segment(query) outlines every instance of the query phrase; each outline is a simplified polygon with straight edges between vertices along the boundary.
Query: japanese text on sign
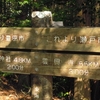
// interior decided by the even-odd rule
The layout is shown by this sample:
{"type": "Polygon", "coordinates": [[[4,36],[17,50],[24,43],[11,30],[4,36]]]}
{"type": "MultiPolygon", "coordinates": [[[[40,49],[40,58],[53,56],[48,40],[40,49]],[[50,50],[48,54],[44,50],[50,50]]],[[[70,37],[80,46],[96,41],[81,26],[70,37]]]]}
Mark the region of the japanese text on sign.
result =
{"type": "Polygon", "coordinates": [[[59,42],[66,43],[78,43],[82,44],[89,43],[89,44],[94,43],[100,43],[100,36],[77,36],[79,37],[75,36],[55,36],[47,40],[47,42],[53,42],[54,41],[56,43],[61,43],[59,42]]]}
{"type": "Polygon", "coordinates": [[[2,35],[4,34],[0,35],[0,41],[9,41],[7,42],[12,41],[24,41],[25,40],[25,36],[16,34],[8,35],[10,34],[2,35]]]}
{"type": "Polygon", "coordinates": [[[3,71],[16,73],[17,72],[23,72],[24,74],[25,70],[27,73],[37,73],[37,74],[41,73],[45,75],[59,75],[57,74],[58,72],[60,76],[61,75],[64,73],[66,73],[63,75],[68,76],[67,75],[75,77],[78,76],[90,76],[91,72],[91,70],[100,70],[100,58],[99,56],[83,55],[77,55],[67,54],[51,53],[40,53],[30,52],[30,56],[28,52],[22,52],[16,53],[18,52],[13,52],[12,54],[6,53],[8,52],[4,52],[0,54],[0,70],[3,71]],[[44,73],[45,70],[47,74],[44,73]],[[55,73],[56,70],[57,73],[55,73]],[[50,70],[52,71],[49,71],[50,70]]]}

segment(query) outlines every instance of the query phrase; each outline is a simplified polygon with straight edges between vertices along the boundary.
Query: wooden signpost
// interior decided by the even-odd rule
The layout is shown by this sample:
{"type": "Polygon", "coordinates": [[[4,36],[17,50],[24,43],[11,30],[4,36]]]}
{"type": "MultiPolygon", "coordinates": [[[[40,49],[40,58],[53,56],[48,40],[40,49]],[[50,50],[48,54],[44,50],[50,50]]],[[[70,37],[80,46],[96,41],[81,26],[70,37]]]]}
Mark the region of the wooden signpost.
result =
{"type": "Polygon", "coordinates": [[[99,80],[100,78],[100,50],[100,28],[91,28],[87,27],[83,28],[37,28],[31,28],[13,27],[9,28],[3,27],[4,28],[0,28],[0,71],[14,73],[29,74],[33,74],[35,75],[33,79],[34,85],[33,83],[32,89],[33,87],[32,95],[34,99],[35,100],[41,100],[41,98],[44,100],[51,100],[51,96],[52,94],[51,92],[52,88],[50,79],[46,77],[45,77],[41,75],[54,76],[62,76],[71,77],[82,78],[95,79],[99,80]],[[39,82],[38,84],[36,83],[39,82]],[[41,92],[44,91],[43,93],[41,92]]]}
{"type": "Polygon", "coordinates": [[[6,51],[0,51],[0,66],[1,64],[0,70],[3,71],[17,73],[29,74],[31,73],[35,74],[48,75],[62,76],[75,77],[85,77],[95,79],[100,79],[99,77],[100,63],[99,59],[100,57],[99,55],[95,55],[94,53],[98,53],[99,54],[100,49],[99,44],[100,46],[100,28],[23,28],[17,27],[19,28],[13,27],[9,28],[3,27],[5,28],[0,28],[0,47],[1,49],[5,49],[6,51]],[[11,49],[14,50],[18,50],[20,51],[11,51],[11,49]],[[25,52],[26,49],[31,51],[32,52],[27,51],[25,52]],[[69,54],[68,53],[69,51],[73,52],[69,54]],[[7,51],[8,48],[9,51],[7,51]],[[75,54],[78,53],[80,54],[75,54]]]}

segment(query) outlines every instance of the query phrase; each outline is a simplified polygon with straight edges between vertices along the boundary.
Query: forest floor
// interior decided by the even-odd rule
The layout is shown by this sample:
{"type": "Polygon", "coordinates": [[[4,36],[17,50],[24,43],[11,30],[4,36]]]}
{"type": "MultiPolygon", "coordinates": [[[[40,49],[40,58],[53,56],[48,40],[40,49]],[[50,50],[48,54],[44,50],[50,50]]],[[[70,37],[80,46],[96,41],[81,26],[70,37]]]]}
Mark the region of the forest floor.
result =
{"type": "MultiPolygon", "coordinates": [[[[23,87],[21,83],[20,86],[18,83],[19,79],[18,81],[18,76],[16,75],[12,75],[14,76],[9,77],[11,76],[3,77],[5,76],[0,76],[0,100],[32,100],[31,95],[31,90],[30,92],[29,88],[23,87]]],[[[62,100],[64,99],[60,99],[57,97],[53,97],[53,99],[51,100],[62,100]]]]}
{"type": "Polygon", "coordinates": [[[15,77],[10,78],[2,76],[0,76],[0,100],[31,100],[31,97],[29,92],[28,94],[26,89],[25,91],[25,87],[24,89],[21,85],[19,87],[18,83],[18,79],[17,76],[15,77]]]}

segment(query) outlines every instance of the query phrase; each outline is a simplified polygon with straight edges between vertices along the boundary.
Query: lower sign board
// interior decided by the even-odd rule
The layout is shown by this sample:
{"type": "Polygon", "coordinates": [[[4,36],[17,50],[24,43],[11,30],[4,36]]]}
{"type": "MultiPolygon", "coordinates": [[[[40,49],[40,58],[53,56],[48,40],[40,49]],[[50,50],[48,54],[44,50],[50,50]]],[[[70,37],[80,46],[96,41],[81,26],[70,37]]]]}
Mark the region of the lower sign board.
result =
{"type": "Polygon", "coordinates": [[[31,28],[13,27],[9,28],[3,27],[4,28],[0,28],[0,48],[17,48],[28,49],[45,50],[53,50],[70,51],[82,51],[87,52],[85,51],[92,52],[100,52],[100,28],[93,27],[93,28],[86,27],[82,28],[31,28]]]}
{"type": "Polygon", "coordinates": [[[5,72],[15,73],[28,74],[36,74],[47,75],[58,76],[75,77],[82,77],[92,79],[100,79],[100,56],[96,55],[84,55],[78,54],[80,55],[74,54],[67,54],[55,53],[37,52],[30,52],[12,51],[0,51],[0,71],[5,72]]]}

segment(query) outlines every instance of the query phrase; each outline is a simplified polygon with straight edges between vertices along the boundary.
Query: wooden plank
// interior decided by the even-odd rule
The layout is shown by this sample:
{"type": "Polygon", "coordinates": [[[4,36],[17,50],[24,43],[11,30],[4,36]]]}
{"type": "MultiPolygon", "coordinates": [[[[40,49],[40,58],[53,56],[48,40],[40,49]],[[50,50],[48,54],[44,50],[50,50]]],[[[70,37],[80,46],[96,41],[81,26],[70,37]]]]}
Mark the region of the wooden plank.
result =
{"type": "Polygon", "coordinates": [[[14,28],[0,28],[0,48],[19,48],[28,49],[45,50],[56,50],[69,51],[73,51],[96,52],[100,52],[100,47],[99,49],[100,43],[100,28],[96,27],[91,28],[87,27],[81,28],[19,28],[21,27],[17,28],[12,27],[14,28]]]}
{"type": "Polygon", "coordinates": [[[83,55],[69,54],[51,53],[47,53],[33,52],[9,51],[0,51],[0,71],[7,72],[15,73],[32,74],[49,75],[58,76],[75,77],[79,77],[86,78],[84,77],[91,79],[100,79],[100,56],[98,55],[83,55]]]}

